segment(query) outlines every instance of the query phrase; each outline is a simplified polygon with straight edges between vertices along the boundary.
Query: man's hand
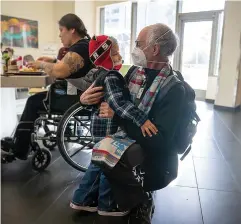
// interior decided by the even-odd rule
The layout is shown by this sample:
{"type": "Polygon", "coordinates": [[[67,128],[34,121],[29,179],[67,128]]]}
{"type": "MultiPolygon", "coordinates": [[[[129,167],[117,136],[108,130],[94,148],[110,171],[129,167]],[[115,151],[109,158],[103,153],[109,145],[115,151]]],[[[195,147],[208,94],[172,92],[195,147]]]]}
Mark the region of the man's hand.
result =
{"type": "Polygon", "coordinates": [[[94,87],[94,82],[80,97],[80,102],[84,105],[92,105],[100,103],[101,100],[104,96],[103,87],[94,87]]]}
{"type": "Polygon", "coordinates": [[[38,57],[37,61],[42,61],[52,63],[56,60],[55,59],[50,57],[44,56],[39,58],[38,57]]]}
{"type": "Polygon", "coordinates": [[[150,138],[151,136],[152,138],[152,133],[156,135],[158,131],[158,130],[154,124],[149,120],[148,120],[141,126],[141,130],[144,137],[146,137],[146,132],[150,138]]]}
{"type": "Polygon", "coordinates": [[[113,118],[114,114],[114,112],[110,107],[108,103],[104,102],[102,102],[100,108],[100,110],[99,117],[106,118],[113,118]]]}

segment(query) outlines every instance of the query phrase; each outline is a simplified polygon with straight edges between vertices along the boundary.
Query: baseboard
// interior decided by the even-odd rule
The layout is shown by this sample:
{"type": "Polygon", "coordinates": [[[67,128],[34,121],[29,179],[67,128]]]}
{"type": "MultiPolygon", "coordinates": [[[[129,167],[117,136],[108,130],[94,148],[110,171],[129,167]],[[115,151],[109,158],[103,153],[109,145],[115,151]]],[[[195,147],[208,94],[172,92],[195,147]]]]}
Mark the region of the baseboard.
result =
{"type": "Polygon", "coordinates": [[[205,102],[213,104],[215,103],[215,100],[209,99],[205,99],[205,102]]]}
{"type": "Polygon", "coordinates": [[[223,106],[218,105],[214,105],[214,109],[228,111],[232,112],[236,112],[241,111],[241,105],[234,107],[235,108],[223,106]]]}

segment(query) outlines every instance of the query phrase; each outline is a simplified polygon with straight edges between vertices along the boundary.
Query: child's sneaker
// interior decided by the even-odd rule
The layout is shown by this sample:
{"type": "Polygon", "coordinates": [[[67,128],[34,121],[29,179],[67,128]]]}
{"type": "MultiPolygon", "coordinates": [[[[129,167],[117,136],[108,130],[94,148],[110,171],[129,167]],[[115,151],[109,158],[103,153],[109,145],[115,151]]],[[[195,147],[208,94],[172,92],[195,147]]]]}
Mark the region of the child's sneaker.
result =
{"type": "Polygon", "coordinates": [[[113,211],[104,211],[98,210],[98,214],[102,216],[116,216],[114,217],[127,216],[125,215],[129,214],[130,211],[120,211],[120,210],[116,208],[116,209],[111,210],[113,211]]]}
{"type": "Polygon", "coordinates": [[[84,205],[86,206],[76,204],[72,202],[71,201],[70,206],[71,208],[75,210],[81,211],[92,212],[97,212],[98,209],[97,208],[96,204],[88,205],[84,205]]]}

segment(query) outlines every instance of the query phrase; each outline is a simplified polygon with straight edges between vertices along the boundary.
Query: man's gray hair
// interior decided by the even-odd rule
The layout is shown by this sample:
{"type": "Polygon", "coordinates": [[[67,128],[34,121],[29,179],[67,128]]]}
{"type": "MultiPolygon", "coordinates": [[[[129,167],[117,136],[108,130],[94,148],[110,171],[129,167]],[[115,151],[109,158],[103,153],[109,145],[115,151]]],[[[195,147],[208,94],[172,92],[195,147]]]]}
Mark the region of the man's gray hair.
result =
{"type": "Polygon", "coordinates": [[[168,57],[172,55],[175,51],[178,45],[179,40],[177,36],[172,30],[171,28],[166,25],[161,23],[156,23],[158,24],[151,25],[147,34],[147,44],[151,45],[152,44],[159,44],[160,46],[161,51],[160,52],[162,57],[168,57]]]}

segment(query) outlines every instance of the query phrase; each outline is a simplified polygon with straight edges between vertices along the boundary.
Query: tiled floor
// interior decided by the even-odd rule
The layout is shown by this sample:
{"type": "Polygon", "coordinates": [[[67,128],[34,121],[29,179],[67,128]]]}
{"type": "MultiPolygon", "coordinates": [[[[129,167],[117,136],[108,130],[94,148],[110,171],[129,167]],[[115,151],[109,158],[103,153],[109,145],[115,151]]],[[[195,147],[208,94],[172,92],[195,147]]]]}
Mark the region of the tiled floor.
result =
{"type": "MultiPolygon", "coordinates": [[[[199,129],[194,141],[192,153],[190,153],[184,161],[180,163],[179,176],[169,187],[157,192],[155,199],[156,208],[152,224],[236,224],[241,224],[241,112],[234,113],[226,112],[214,111],[211,105],[200,102],[198,104],[198,111],[202,121],[199,126],[199,129]]],[[[53,154],[52,162],[46,172],[39,174],[31,170],[31,163],[18,161],[12,164],[2,165],[2,224],[11,224],[15,223],[22,224],[51,224],[55,223],[62,224],[89,224],[94,222],[95,216],[82,215],[72,212],[68,205],[70,199],[73,191],[76,187],[83,174],[78,172],[67,165],[64,160],[60,156],[56,150],[53,154]]]]}

